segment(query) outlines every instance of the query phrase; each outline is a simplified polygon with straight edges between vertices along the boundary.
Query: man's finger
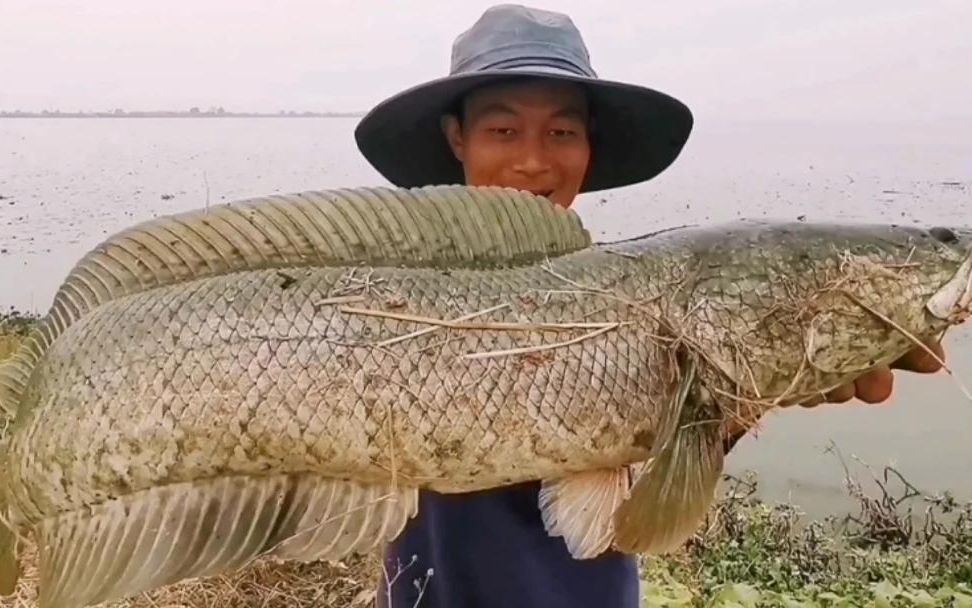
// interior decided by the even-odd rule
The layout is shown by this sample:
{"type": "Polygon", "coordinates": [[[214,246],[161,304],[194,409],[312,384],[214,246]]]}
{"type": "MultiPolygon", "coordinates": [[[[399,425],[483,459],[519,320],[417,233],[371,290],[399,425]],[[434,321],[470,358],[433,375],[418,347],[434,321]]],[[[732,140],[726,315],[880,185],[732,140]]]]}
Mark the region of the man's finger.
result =
{"type": "Polygon", "coordinates": [[[832,390],[826,393],[822,393],[816,396],[805,399],[799,403],[800,406],[808,408],[827,403],[843,403],[852,399],[855,395],[856,389],[854,383],[848,383],[832,390]]]}
{"type": "Polygon", "coordinates": [[[814,407],[823,403],[827,400],[825,394],[820,394],[820,395],[808,398],[798,402],[799,406],[807,408],[814,407]]]}
{"type": "Polygon", "coordinates": [[[841,386],[828,392],[826,396],[829,403],[843,403],[851,400],[856,395],[856,387],[855,383],[849,383],[841,386]]]}
{"type": "MultiPolygon", "coordinates": [[[[915,346],[903,356],[892,364],[892,368],[921,373],[933,373],[939,371],[942,367],[941,363],[921,346],[915,346]]],[[[933,351],[942,362],[946,359],[942,345],[938,342],[928,344],[929,349],[933,351]]]]}
{"type": "Polygon", "coordinates": [[[889,367],[881,367],[867,373],[856,380],[854,384],[855,388],[855,396],[860,400],[866,403],[878,403],[887,400],[891,395],[893,388],[894,376],[889,367]]]}

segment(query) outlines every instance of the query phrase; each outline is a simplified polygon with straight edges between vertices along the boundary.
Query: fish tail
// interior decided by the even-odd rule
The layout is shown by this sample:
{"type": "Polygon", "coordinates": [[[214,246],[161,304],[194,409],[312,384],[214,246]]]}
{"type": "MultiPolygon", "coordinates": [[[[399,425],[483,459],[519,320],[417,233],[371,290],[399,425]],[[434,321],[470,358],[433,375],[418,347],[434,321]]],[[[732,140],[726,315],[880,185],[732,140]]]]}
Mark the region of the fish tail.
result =
{"type": "Polygon", "coordinates": [[[13,419],[17,414],[22,395],[37,362],[50,343],[50,329],[44,320],[36,326],[31,328],[28,334],[20,343],[12,355],[0,361],[0,415],[13,419]]]}
{"type": "Polygon", "coordinates": [[[5,417],[12,418],[16,413],[17,409],[16,405],[21,383],[22,374],[14,359],[13,358],[0,362],[0,417],[5,417]]]}
{"type": "Polygon", "coordinates": [[[0,518],[0,595],[6,596],[10,595],[14,592],[19,576],[19,570],[16,551],[17,547],[17,537],[6,523],[0,518]]]}
{"type": "Polygon", "coordinates": [[[0,517],[0,596],[8,596],[14,593],[19,577],[18,547],[19,537],[9,518],[10,513],[4,495],[4,490],[8,481],[4,470],[10,430],[10,426],[17,416],[24,391],[35,366],[44,351],[50,344],[53,336],[49,319],[44,319],[34,325],[10,356],[0,360],[0,485],[0,517]]]}
{"type": "Polygon", "coordinates": [[[327,478],[312,474],[288,475],[276,474],[263,477],[235,476],[169,484],[41,520],[34,531],[39,551],[39,608],[76,608],[124,598],[186,579],[211,576],[234,571],[263,556],[299,561],[336,560],[352,553],[366,553],[395,537],[418,509],[418,490],[381,483],[369,484],[327,478]]]}

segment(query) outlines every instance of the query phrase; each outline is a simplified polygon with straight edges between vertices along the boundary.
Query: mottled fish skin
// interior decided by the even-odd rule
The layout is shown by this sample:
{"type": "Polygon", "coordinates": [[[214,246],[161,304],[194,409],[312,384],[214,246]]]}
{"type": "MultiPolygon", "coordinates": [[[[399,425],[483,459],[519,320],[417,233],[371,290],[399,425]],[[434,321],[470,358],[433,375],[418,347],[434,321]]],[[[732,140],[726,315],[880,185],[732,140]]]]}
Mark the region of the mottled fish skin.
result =
{"type": "MultiPolygon", "coordinates": [[[[685,227],[501,267],[408,267],[364,263],[260,268],[176,281],[109,299],[65,326],[34,367],[0,458],[0,504],[8,521],[22,527],[154,489],[233,476],[314,475],[330,479],[459,493],[534,479],[550,480],[597,469],[610,470],[648,459],[680,415],[670,409],[686,356],[696,361],[697,390],[717,404],[718,424],[742,416],[750,425],[781,400],[795,402],[845,382],[911,349],[911,339],[939,336],[953,321],[929,315],[926,304],[972,255],[970,231],[875,225],[836,225],[745,221],[711,227],[685,227]],[[432,326],[427,321],[471,317],[464,328],[432,326]],[[516,330],[483,324],[521,324],[516,330]]],[[[103,598],[92,584],[88,598],[103,598]]]]}
{"type": "MultiPolygon", "coordinates": [[[[490,271],[370,268],[266,270],[186,282],[112,301],[67,329],[38,367],[8,445],[10,489],[29,518],[78,508],[113,496],[158,485],[226,474],[311,471],[365,480],[386,479],[394,468],[403,481],[442,492],[466,491],[645,459],[634,437],[656,432],[673,373],[660,334],[681,334],[707,356],[709,382],[724,390],[735,384],[769,398],[785,393],[802,361],[807,323],[800,299],[847,274],[838,267],[844,250],[871,264],[915,264],[883,275],[866,266],[853,292],[921,335],[941,328],[928,326],[922,306],[962,260],[962,242],[945,245],[918,230],[744,224],[717,230],[681,230],[619,244],[609,244],[523,268],[490,271]],[[465,360],[464,355],[559,342],[591,330],[547,333],[442,329],[379,348],[370,346],[425,327],[420,323],[342,312],[352,307],[445,320],[501,305],[507,307],[480,320],[518,323],[628,323],[576,344],[525,355],[465,360]],[[323,302],[351,295],[362,300],[332,304],[323,302]]],[[[909,340],[835,292],[817,296],[824,310],[845,310],[863,330],[848,338],[855,348],[841,353],[852,371],[897,355],[909,340]]],[[[790,391],[796,398],[845,382],[847,374],[815,371],[790,391]]]]}
{"type": "Polygon", "coordinates": [[[693,261],[687,265],[686,294],[680,305],[688,312],[679,322],[680,331],[693,339],[709,364],[699,371],[708,384],[733,393],[743,389],[746,398],[806,398],[835,387],[876,366],[889,363],[915,345],[911,338],[929,339],[938,335],[951,324],[930,315],[926,304],[957,273],[972,253],[972,233],[941,227],[923,228],[892,225],[775,223],[748,220],[710,229],[683,231],[676,237],[689,243],[693,261]]]}
{"type": "MultiPolygon", "coordinates": [[[[33,517],[82,506],[120,493],[232,472],[254,474],[312,471],[364,480],[387,479],[394,468],[402,481],[444,491],[465,491],[645,458],[645,451],[633,446],[636,433],[656,426],[660,400],[666,393],[665,370],[651,320],[634,318],[623,304],[592,296],[545,295],[545,290],[564,289],[564,282],[537,266],[505,271],[450,271],[362,268],[273,270],[238,274],[175,285],[113,301],[68,328],[37,367],[8,448],[17,503],[33,517]],[[443,329],[379,348],[370,345],[424,328],[422,324],[341,312],[348,307],[447,319],[504,304],[509,307],[487,316],[492,322],[632,322],[574,345],[528,355],[465,360],[464,355],[565,340],[591,330],[540,333],[443,329]],[[353,294],[363,299],[341,305],[321,302],[353,294]]],[[[622,287],[627,298],[647,299],[664,283],[620,278],[638,265],[622,257],[593,253],[551,263],[554,272],[597,288],[622,287]]]]}

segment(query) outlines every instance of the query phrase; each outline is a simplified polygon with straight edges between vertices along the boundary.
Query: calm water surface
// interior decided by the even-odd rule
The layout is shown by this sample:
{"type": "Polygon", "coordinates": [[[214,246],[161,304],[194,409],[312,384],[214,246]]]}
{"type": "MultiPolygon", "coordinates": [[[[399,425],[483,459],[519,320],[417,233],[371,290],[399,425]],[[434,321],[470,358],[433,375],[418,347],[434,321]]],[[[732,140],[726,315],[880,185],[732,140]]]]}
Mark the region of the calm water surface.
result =
{"type": "MultiPolygon", "coordinates": [[[[351,135],[356,119],[4,119],[0,126],[0,307],[44,311],[61,280],[78,258],[109,234],[155,216],[267,193],[386,183],[358,154],[351,135]]],[[[576,208],[597,239],[625,238],[662,226],[692,222],[714,222],[743,217],[972,225],[972,125],[915,125],[711,124],[699,119],[692,139],[677,164],[651,183],[583,196],[576,208]]],[[[788,410],[769,417],[759,435],[742,441],[729,459],[730,473],[753,468],[760,476],[763,494],[771,499],[792,500],[814,515],[846,509],[842,465],[828,447],[834,445],[849,461],[858,458],[877,469],[892,464],[928,494],[950,489],[963,498],[972,499],[972,405],[945,373],[932,376],[899,375],[893,400],[882,406],[852,405],[788,410]]],[[[965,328],[946,339],[949,360],[956,376],[972,388],[972,330],[965,328]]],[[[858,465],[853,473],[868,476],[858,465]]]]}

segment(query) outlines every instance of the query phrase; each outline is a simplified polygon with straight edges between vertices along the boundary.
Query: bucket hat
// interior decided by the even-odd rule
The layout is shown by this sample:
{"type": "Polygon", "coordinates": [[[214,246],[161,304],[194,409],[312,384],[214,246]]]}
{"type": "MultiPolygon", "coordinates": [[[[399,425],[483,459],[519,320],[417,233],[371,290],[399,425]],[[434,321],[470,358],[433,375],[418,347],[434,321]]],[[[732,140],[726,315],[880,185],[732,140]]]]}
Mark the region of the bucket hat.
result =
{"type": "Polygon", "coordinates": [[[355,129],[355,141],[364,156],[381,175],[400,188],[464,183],[462,166],[453,154],[440,125],[443,114],[455,111],[462,96],[483,85],[514,78],[539,77],[579,83],[586,88],[595,120],[595,128],[591,134],[592,158],[581,192],[591,192],[649,180],[667,168],[678,157],[693,127],[693,116],[684,103],[664,93],[641,86],[599,78],[591,65],[589,53],[578,29],[567,15],[513,4],[503,4],[487,9],[469,29],[459,35],[453,43],[449,75],[410,88],[381,102],[363,117],[355,129]]]}

